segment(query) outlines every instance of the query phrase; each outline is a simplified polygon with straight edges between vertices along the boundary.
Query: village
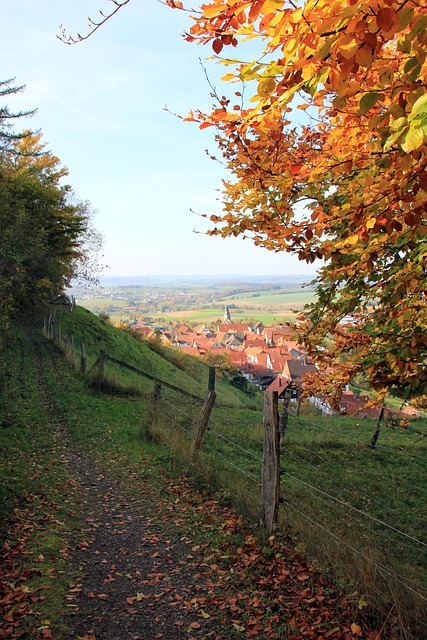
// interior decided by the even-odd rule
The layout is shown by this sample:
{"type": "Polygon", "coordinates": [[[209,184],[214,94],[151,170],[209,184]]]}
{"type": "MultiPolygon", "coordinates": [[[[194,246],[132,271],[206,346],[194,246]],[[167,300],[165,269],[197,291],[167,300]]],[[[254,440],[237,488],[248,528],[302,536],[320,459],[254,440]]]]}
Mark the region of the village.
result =
{"type": "MultiPolygon", "coordinates": [[[[262,391],[277,391],[279,399],[283,397],[287,389],[293,403],[297,403],[302,379],[305,375],[316,371],[316,367],[297,340],[295,332],[291,324],[281,324],[274,326],[266,326],[261,322],[257,322],[252,325],[247,322],[232,322],[230,308],[226,305],[222,321],[210,326],[202,323],[192,327],[178,323],[171,328],[157,327],[139,322],[133,329],[147,340],[158,339],[164,346],[178,348],[182,353],[201,358],[213,364],[228,365],[232,367],[250,384],[262,391]]],[[[358,395],[347,389],[342,392],[339,404],[340,414],[360,418],[377,418],[380,409],[371,406],[369,395],[358,395]]],[[[332,409],[325,399],[315,395],[308,400],[324,414],[333,414],[332,409]]],[[[418,412],[408,406],[401,412],[408,417],[417,417],[418,412]]]]}

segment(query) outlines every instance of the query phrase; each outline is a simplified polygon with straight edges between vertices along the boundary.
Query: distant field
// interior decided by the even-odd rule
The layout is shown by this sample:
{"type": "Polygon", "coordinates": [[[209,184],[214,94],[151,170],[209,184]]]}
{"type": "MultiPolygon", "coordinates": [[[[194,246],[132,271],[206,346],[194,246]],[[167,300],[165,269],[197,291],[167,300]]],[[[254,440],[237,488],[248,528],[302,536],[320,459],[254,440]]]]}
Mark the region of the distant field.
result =
{"type": "Polygon", "coordinates": [[[95,291],[92,299],[83,299],[83,292],[77,292],[77,300],[79,304],[96,314],[107,312],[113,322],[142,320],[146,315],[162,322],[182,320],[181,321],[210,323],[223,318],[225,306],[229,306],[232,320],[237,322],[249,318],[268,324],[295,320],[296,315],[294,311],[300,311],[305,305],[314,301],[315,296],[312,290],[299,287],[284,287],[275,290],[255,289],[238,293],[245,286],[235,283],[214,286],[153,287],[125,287],[109,288],[106,292],[110,297],[97,297],[95,291]],[[143,297],[151,293],[157,298],[148,305],[155,307],[147,311],[138,311],[137,307],[124,311],[124,307],[131,307],[133,303],[144,306],[143,297]],[[161,311],[161,306],[169,306],[172,310],[168,312],[161,311]],[[120,299],[123,295],[126,299],[120,299]]]}
{"type": "Polygon", "coordinates": [[[223,299],[224,304],[229,304],[234,303],[240,307],[252,306],[271,307],[275,309],[280,308],[299,308],[314,301],[316,295],[311,291],[294,290],[290,290],[273,292],[257,292],[249,294],[240,294],[227,297],[223,299]]]}
{"type": "Polygon", "coordinates": [[[129,306],[129,302],[125,300],[116,299],[112,298],[95,298],[82,300],[77,299],[79,305],[93,312],[96,309],[106,309],[111,306],[119,307],[123,308],[124,307],[129,306]]]}
{"type": "MultiPolygon", "coordinates": [[[[278,309],[274,311],[246,309],[231,309],[231,317],[232,321],[238,322],[249,317],[266,324],[278,323],[282,320],[291,321],[295,320],[295,314],[285,309],[278,309]]],[[[185,311],[165,313],[161,315],[166,321],[183,319],[192,322],[210,323],[223,318],[224,312],[224,307],[220,307],[213,309],[192,309],[185,311]]]]}

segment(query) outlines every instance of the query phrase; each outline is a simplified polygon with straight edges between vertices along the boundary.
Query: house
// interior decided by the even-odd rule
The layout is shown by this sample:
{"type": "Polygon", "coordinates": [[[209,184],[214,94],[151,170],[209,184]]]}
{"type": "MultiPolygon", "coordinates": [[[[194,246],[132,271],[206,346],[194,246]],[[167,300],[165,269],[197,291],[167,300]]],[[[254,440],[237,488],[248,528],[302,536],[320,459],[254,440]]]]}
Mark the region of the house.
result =
{"type": "Polygon", "coordinates": [[[265,327],[262,334],[267,344],[272,346],[282,344],[286,340],[292,340],[295,334],[294,330],[290,327],[265,327]]]}
{"type": "Polygon", "coordinates": [[[200,357],[201,354],[200,353],[197,347],[187,346],[182,346],[184,347],[180,347],[181,351],[189,355],[196,357],[200,357]]]}
{"type": "Polygon", "coordinates": [[[238,370],[241,372],[241,373],[247,380],[253,384],[257,385],[261,390],[265,390],[273,381],[273,377],[270,371],[265,367],[261,365],[248,361],[246,365],[238,370]]]}
{"type": "Polygon", "coordinates": [[[219,324],[217,327],[217,331],[220,332],[222,331],[226,333],[244,333],[252,330],[247,323],[232,323],[230,324],[219,324]]]}
{"type": "Polygon", "coordinates": [[[223,340],[223,342],[227,347],[231,349],[235,349],[239,348],[243,346],[243,343],[242,334],[226,334],[226,335],[223,340]]]}
{"type": "Polygon", "coordinates": [[[405,406],[401,412],[405,418],[422,418],[422,413],[412,407],[408,406],[405,406]]]}
{"type": "Polygon", "coordinates": [[[253,332],[257,334],[257,335],[261,335],[263,332],[265,327],[264,327],[263,323],[259,321],[259,322],[256,323],[253,328],[253,332]]]}
{"type": "Polygon", "coordinates": [[[266,391],[277,391],[279,399],[289,387],[289,380],[282,375],[278,375],[273,381],[266,389],[266,391]]]}
{"type": "Polygon", "coordinates": [[[339,402],[339,409],[342,414],[362,419],[366,418],[373,419],[377,418],[380,410],[376,407],[370,405],[370,398],[366,395],[357,395],[350,391],[344,391],[339,402]]]}
{"type": "Polygon", "coordinates": [[[293,393],[292,398],[295,399],[298,397],[298,390],[301,384],[301,381],[304,375],[315,372],[317,370],[315,364],[306,364],[300,360],[296,359],[290,359],[286,361],[282,374],[292,384],[293,388],[293,393]]]}
{"type": "Polygon", "coordinates": [[[300,360],[296,359],[290,359],[286,361],[282,374],[286,377],[292,382],[299,382],[303,376],[309,373],[316,372],[316,366],[313,364],[306,364],[300,360]]]}
{"type": "Polygon", "coordinates": [[[145,337],[149,336],[148,335],[152,330],[152,328],[144,325],[138,326],[138,325],[134,327],[135,332],[145,337]]]}
{"type": "Polygon", "coordinates": [[[247,361],[249,362],[253,362],[257,363],[258,361],[258,357],[261,353],[265,353],[264,349],[260,347],[252,347],[245,349],[245,351],[247,355],[247,361]]]}

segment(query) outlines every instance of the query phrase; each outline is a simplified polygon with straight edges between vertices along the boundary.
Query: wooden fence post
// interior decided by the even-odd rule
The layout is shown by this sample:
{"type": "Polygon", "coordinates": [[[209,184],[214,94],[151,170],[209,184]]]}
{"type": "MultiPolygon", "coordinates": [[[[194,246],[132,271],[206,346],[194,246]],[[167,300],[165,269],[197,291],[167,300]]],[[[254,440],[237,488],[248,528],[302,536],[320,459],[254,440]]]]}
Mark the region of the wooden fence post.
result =
{"type": "Polygon", "coordinates": [[[195,437],[192,445],[191,460],[194,460],[198,452],[201,448],[204,435],[208,426],[210,415],[212,411],[216,397],[215,386],[215,373],[216,375],[215,367],[209,367],[208,392],[197,427],[195,437]]]}
{"type": "Polygon", "coordinates": [[[280,493],[280,462],[278,406],[278,392],[264,392],[264,411],[263,415],[264,429],[263,461],[262,466],[261,491],[262,513],[264,525],[268,533],[271,533],[276,527],[278,523],[278,513],[280,493]]]}
{"type": "Polygon", "coordinates": [[[289,414],[289,405],[292,393],[291,389],[288,387],[285,391],[283,395],[283,403],[282,410],[280,414],[279,423],[279,447],[283,446],[284,442],[284,438],[288,422],[289,414]]]}
{"type": "Polygon", "coordinates": [[[208,392],[214,392],[215,390],[215,378],[216,372],[215,367],[211,366],[209,369],[208,389],[208,392]]]}
{"type": "Polygon", "coordinates": [[[84,342],[82,342],[81,349],[81,372],[84,373],[86,372],[86,355],[84,342]]]}
{"type": "Polygon", "coordinates": [[[192,446],[191,459],[193,460],[202,446],[203,437],[206,431],[215,400],[216,396],[215,391],[209,391],[206,398],[198,424],[196,430],[196,434],[192,446]]]}
{"type": "Polygon", "coordinates": [[[161,397],[162,385],[158,382],[156,382],[154,386],[152,401],[153,407],[157,407],[156,406],[159,402],[161,397]]]}
{"type": "Polygon", "coordinates": [[[370,445],[371,450],[372,449],[376,449],[376,446],[380,431],[381,422],[382,422],[384,416],[385,408],[383,405],[377,418],[375,428],[370,445]]]}

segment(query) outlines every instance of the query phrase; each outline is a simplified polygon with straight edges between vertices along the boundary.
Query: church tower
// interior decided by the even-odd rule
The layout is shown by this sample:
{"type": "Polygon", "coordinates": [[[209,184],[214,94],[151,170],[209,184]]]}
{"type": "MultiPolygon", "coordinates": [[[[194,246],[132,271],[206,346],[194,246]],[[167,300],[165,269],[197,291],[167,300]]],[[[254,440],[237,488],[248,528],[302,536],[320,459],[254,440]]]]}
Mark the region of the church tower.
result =
{"type": "Polygon", "coordinates": [[[224,311],[223,324],[232,324],[230,314],[229,308],[230,307],[226,306],[224,311]]]}

